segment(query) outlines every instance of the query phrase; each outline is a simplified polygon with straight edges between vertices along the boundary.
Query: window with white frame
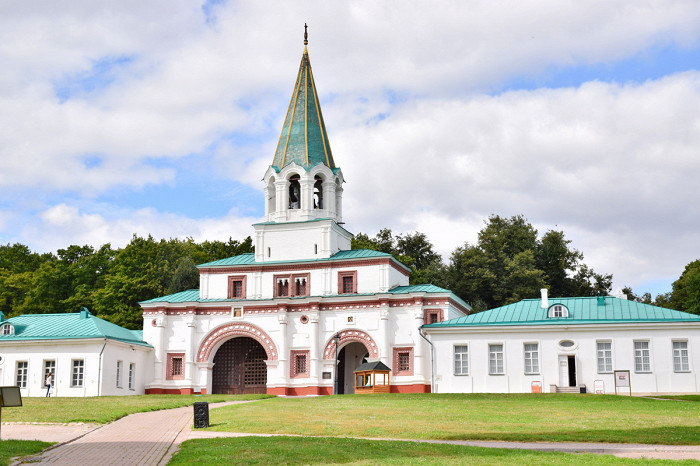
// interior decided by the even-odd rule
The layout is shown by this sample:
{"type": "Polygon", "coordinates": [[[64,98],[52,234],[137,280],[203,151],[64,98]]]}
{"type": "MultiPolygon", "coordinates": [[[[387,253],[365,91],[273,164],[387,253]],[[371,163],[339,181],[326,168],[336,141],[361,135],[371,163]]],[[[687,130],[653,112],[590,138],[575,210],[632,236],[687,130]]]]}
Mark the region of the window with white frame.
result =
{"type": "Polygon", "coordinates": [[[0,326],[0,335],[13,335],[14,333],[14,327],[9,323],[5,323],[0,326]]]}
{"type": "Polygon", "coordinates": [[[673,350],[674,368],[674,372],[690,372],[689,362],[688,341],[673,341],[673,350]]]}
{"type": "Polygon", "coordinates": [[[468,345],[454,345],[454,375],[469,375],[468,356],[468,345]]]}
{"type": "Polygon", "coordinates": [[[635,361],[635,372],[651,372],[649,341],[634,341],[635,361]]]}
{"type": "Polygon", "coordinates": [[[613,371],[612,364],[612,342],[602,342],[598,341],[597,344],[597,363],[598,373],[609,373],[613,371]]]}
{"type": "Polygon", "coordinates": [[[564,318],[569,317],[569,313],[567,308],[564,306],[560,304],[555,304],[550,307],[549,310],[548,316],[551,318],[564,318]]]}
{"type": "Polygon", "coordinates": [[[135,389],[134,388],[135,367],[135,363],[130,363],[129,367],[128,380],[128,388],[131,390],[135,389]]]}
{"type": "Polygon", "coordinates": [[[84,360],[72,360],[71,386],[72,387],[83,387],[84,371],[84,360]]]}
{"type": "Polygon", "coordinates": [[[42,387],[46,389],[46,380],[49,373],[52,373],[53,377],[53,380],[55,380],[55,373],[56,361],[54,360],[45,360],[44,363],[44,373],[42,383],[42,387]]]}
{"type": "Polygon", "coordinates": [[[116,374],[116,387],[118,388],[122,388],[122,370],[123,362],[121,361],[117,361],[116,374]]]}
{"type": "Polygon", "coordinates": [[[489,344],[489,375],[500,375],[504,374],[504,357],[503,344],[489,344]]]}
{"type": "Polygon", "coordinates": [[[27,388],[28,365],[28,361],[18,361],[16,371],[16,385],[20,388],[27,388]]]}
{"type": "Polygon", "coordinates": [[[525,374],[539,374],[539,358],[538,343],[524,343],[524,352],[525,374]]]}

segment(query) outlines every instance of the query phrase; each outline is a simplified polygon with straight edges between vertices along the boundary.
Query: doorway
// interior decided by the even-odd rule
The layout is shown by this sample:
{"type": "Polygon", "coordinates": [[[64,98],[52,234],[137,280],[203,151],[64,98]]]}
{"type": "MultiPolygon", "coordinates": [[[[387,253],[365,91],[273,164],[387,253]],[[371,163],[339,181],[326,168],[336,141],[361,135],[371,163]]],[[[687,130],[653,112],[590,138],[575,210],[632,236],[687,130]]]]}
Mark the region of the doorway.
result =
{"type": "Polygon", "coordinates": [[[559,385],[561,387],[577,387],[576,366],[576,357],[573,355],[559,355],[559,378],[560,376],[559,385]]]}
{"type": "Polygon", "coordinates": [[[367,348],[362,343],[356,342],[352,342],[341,348],[338,354],[338,394],[354,394],[354,371],[362,364],[366,362],[369,355],[367,348]]]}
{"type": "Polygon", "coordinates": [[[266,394],[267,370],[265,361],[267,357],[265,350],[256,340],[248,337],[236,337],[225,342],[217,351],[213,360],[214,364],[212,376],[212,394],[266,394]]]}

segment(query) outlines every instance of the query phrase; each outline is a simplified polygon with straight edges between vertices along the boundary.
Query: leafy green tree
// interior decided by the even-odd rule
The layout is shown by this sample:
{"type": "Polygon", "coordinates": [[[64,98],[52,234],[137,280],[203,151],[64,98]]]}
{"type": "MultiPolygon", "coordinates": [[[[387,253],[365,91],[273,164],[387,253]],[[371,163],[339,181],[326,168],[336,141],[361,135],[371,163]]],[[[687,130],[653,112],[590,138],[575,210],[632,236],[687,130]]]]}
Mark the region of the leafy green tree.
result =
{"type": "Polygon", "coordinates": [[[671,307],[674,309],[695,314],[700,314],[700,258],[688,264],[685,268],[679,279],[674,282],[672,286],[672,290],[669,298],[671,307]]]}
{"type": "Polygon", "coordinates": [[[439,254],[434,251],[434,247],[425,234],[418,232],[411,234],[400,235],[395,237],[390,229],[384,228],[373,238],[363,233],[356,234],[351,243],[352,249],[369,249],[391,254],[398,260],[412,270],[410,284],[431,283],[440,286],[444,275],[445,267],[439,254]]]}
{"type": "Polygon", "coordinates": [[[537,298],[541,288],[548,287],[551,296],[592,296],[599,291],[608,292],[612,284],[612,275],[599,275],[582,263],[583,255],[569,247],[570,242],[561,231],[549,231],[539,240],[537,231],[522,215],[505,218],[495,215],[486,220],[486,226],[479,232],[477,245],[466,244],[453,252],[448,269],[448,288],[467,301],[479,302],[479,309],[497,307],[527,298],[537,298]]]}

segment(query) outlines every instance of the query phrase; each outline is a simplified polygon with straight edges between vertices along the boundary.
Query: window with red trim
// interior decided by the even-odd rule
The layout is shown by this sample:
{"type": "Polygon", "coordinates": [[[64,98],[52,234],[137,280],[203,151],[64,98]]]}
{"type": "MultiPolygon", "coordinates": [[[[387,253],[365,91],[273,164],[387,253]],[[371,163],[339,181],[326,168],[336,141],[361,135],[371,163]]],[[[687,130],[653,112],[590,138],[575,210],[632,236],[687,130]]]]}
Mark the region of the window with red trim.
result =
{"type": "Polygon", "coordinates": [[[290,366],[290,376],[293,378],[305,378],[310,376],[310,359],[309,361],[310,351],[308,350],[292,350],[290,356],[291,363],[290,366]]]}
{"type": "Polygon", "coordinates": [[[246,296],[246,278],[245,274],[240,276],[228,276],[228,299],[244,299],[246,296]]]}
{"type": "Polygon", "coordinates": [[[443,321],[443,309],[425,309],[424,312],[424,324],[427,325],[434,323],[437,323],[443,321]]]}
{"type": "Polygon", "coordinates": [[[346,271],[342,272],[338,272],[338,294],[353,294],[357,293],[357,271],[346,271]]]}
{"type": "Polygon", "coordinates": [[[184,363],[185,353],[167,353],[167,369],[166,380],[179,380],[184,379],[185,371],[184,363]]]}
{"type": "Polygon", "coordinates": [[[310,287],[310,273],[304,274],[280,275],[274,275],[274,297],[308,296],[310,287]]]}
{"type": "Polygon", "coordinates": [[[393,349],[393,371],[395,376],[412,376],[414,372],[414,368],[413,347],[398,347],[393,349]]]}

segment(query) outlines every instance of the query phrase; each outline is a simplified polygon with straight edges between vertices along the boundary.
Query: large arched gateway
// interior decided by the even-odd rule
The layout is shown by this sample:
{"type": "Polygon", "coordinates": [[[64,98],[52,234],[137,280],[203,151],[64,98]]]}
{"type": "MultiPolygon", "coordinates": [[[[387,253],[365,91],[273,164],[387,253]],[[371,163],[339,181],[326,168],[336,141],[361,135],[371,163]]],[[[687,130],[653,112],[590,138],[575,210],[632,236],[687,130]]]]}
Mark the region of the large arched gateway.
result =
{"type": "Polygon", "coordinates": [[[251,394],[266,393],[267,375],[267,369],[265,361],[267,357],[265,350],[255,339],[247,337],[235,337],[222,344],[216,352],[213,359],[214,366],[212,376],[212,394],[251,394]]]}

